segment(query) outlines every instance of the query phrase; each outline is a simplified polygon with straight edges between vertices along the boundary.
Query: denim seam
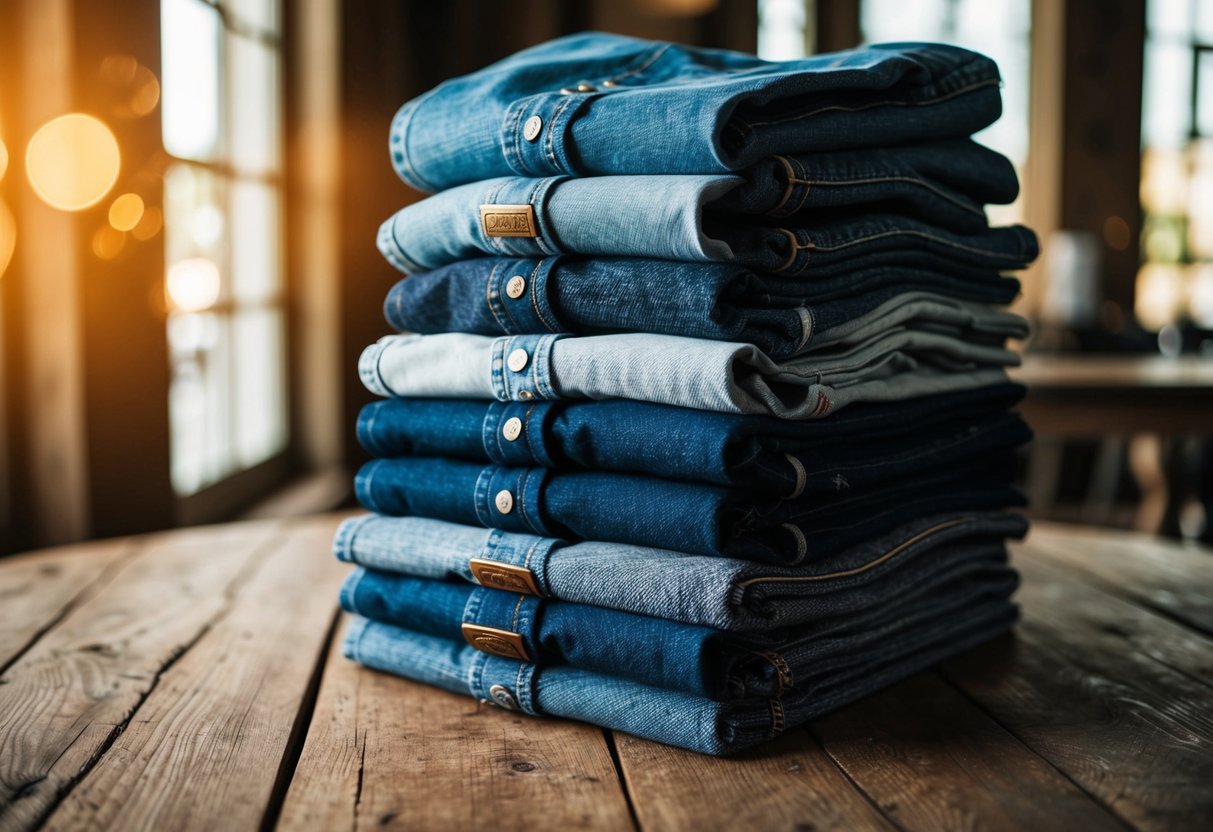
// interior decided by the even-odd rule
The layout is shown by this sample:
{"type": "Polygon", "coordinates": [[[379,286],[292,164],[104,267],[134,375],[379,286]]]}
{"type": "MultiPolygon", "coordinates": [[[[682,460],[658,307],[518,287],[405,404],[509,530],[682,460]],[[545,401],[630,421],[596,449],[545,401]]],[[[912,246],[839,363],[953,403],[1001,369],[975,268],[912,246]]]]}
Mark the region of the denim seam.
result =
{"type": "Polygon", "coordinates": [[[906,236],[917,237],[930,240],[946,247],[976,254],[986,257],[990,256],[991,252],[976,247],[959,244],[945,238],[914,229],[901,229],[881,232],[863,237],[853,239],[830,246],[823,246],[819,244],[812,244],[812,248],[820,252],[833,252],[892,236],[906,236]]]}
{"type": "Polygon", "coordinates": [[[558,321],[555,325],[549,321],[538,300],[541,289],[545,289],[548,277],[555,266],[551,266],[544,274],[541,281],[540,274],[545,261],[541,259],[536,264],[531,274],[531,285],[530,302],[537,319],[553,333],[563,330],[558,321]]]}
{"type": "Polygon", "coordinates": [[[654,64],[670,49],[673,44],[665,44],[654,48],[647,55],[643,55],[638,59],[640,63],[635,67],[611,78],[605,79],[616,83],[622,79],[641,74],[648,69],[654,64]]]}
{"type": "Polygon", "coordinates": [[[575,173],[560,162],[556,155],[554,146],[555,140],[556,127],[561,124],[561,115],[577,97],[569,94],[557,107],[550,120],[550,126],[544,138],[544,146],[545,156],[549,163],[551,170],[571,174],[575,173]]]}
{"type": "Polygon", "coordinates": [[[360,474],[363,478],[365,484],[364,493],[365,502],[371,503],[367,507],[371,510],[377,512],[382,513],[374,496],[373,485],[375,474],[381,465],[381,460],[376,460],[365,467],[360,474]]]}
{"type": "MultiPolygon", "coordinates": [[[[511,254],[504,243],[508,238],[492,236],[484,233],[483,221],[477,220],[477,236],[489,246],[489,250],[504,255],[511,254]]],[[[509,180],[500,180],[482,198],[482,204],[495,205],[498,196],[509,180]]]]}
{"type": "Polygon", "coordinates": [[[902,542],[867,563],[846,570],[820,575],[798,576],[762,576],[737,582],[736,586],[744,588],[754,585],[776,583],[813,583],[828,580],[844,578],[870,571],[903,552],[913,553],[919,543],[938,534],[973,521],[973,516],[965,516],[934,525],[916,534],[909,539],[902,542]]]}
{"type": "Polygon", "coordinates": [[[411,156],[408,151],[408,141],[414,121],[414,117],[423,102],[433,95],[438,88],[436,87],[420,96],[397,112],[394,122],[395,128],[394,132],[398,139],[398,148],[408,173],[404,173],[397,167],[397,170],[407,182],[411,178],[417,180],[408,182],[416,188],[418,183],[424,186],[417,189],[432,192],[439,190],[421,174],[411,160],[411,156]],[[403,126],[399,122],[403,114],[405,119],[403,126]]]}
{"type": "MultiPolygon", "coordinates": [[[[528,528],[537,535],[543,535],[544,531],[535,525],[540,522],[540,518],[531,519],[528,500],[533,469],[525,469],[519,481],[519,501],[520,517],[528,528]]],[[[536,497],[535,509],[536,515],[539,510],[538,495],[536,497]]]]}
{"type": "MultiPolygon", "coordinates": [[[[831,105],[794,116],[762,122],[747,123],[746,128],[751,130],[755,128],[782,125],[809,118],[825,112],[856,112],[886,106],[904,106],[908,107],[931,106],[987,86],[1000,86],[999,79],[990,79],[967,85],[934,98],[912,101],[883,100],[855,106],[831,105]]],[[[958,67],[951,71],[955,72],[962,67],[958,67]]],[[[933,83],[937,85],[942,78],[933,83]]]]}
{"type": "Polygon", "coordinates": [[[802,331],[802,336],[795,348],[795,352],[800,352],[810,341],[814,333],[815,323],[815,319],[813,307],[807,305],[796,308],[801,325],[802,331]]]}
{"type": "Polygon", "coordinates": [[[359,585],[367,573],[364,567],[352,573],[353,579],[351,584],[343,582],[341,589],[341,596],[349,606],[349,611],[355,614],[366,616],[358,607],[356,600],[356,592],[359,585]]]}
{"type": "Polygon", "coordinates": [[[490,313],[502,334],[513,334],[514,331],[502,316],[508,317],[508,311],[500,300],[500,292],[496,290],[499,279],[499,270],[503,264],[499,260],[492,267],[485,283],[485,302],[490,313]]]}
{"type": "Polygon", "coordinates": [[[831,187],[841,187],[871,184],[880,184],[898,182],[913,184],[921,187],[950,202],[956,206],[976,215],[984,217],[984,212],[959,198],[936,186],[932,183],[924,179],[904,175],[902,176],[889,176],[847,180],[802,180],[801,184],[808,186],[831,187]]]}
{"type": "Polygon", "coordinates": [[[473,500],[475,513],[479,522],[487,528],[494,528],[491,515],[485,505],[490,498],[491,482],[494,473],[497,469],[496,465],[485,466],[478,475],[474,488],[474,495],[473,500]]]}
{"type": "Polygon", "coordinates": [[[540,463],[540,459],[536,453],[533,441],[532,422],[532,417],[536,407],[535,405],[528,405],[522,420],[523,424],[523,433],[528,453],[532,461],[536,463],[540,463]]]}

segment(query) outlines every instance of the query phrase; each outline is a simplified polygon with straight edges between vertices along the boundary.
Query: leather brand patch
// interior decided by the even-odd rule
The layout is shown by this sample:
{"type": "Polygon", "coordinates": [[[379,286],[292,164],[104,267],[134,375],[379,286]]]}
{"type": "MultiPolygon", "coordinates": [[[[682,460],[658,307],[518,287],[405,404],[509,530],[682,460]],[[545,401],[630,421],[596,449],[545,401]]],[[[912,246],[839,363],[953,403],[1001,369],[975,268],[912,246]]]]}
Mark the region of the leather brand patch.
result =
{"type": "Polygon", "coordinates": [[[525,237],[532,238],[538,236],[535,223],[533,207],[529,205],[480,205],[481,222],[484,234],[491,237],[525,237]]]}
{"type": "Polygon", "coordinates": [[[490,588],[515,592],[537,596],[541,595],[537,582],[532,572],[526,568],[478,558],[469,560],[469,566],[473,576],[480,585],[490,588]]]}
{"type": "Polygon", "coordinates": [[[530,660],[521,635],[508,631],[467,623],[461,625],[462,633],[469,644],[480,651],[503,657],[526,661],[530,660]]]}

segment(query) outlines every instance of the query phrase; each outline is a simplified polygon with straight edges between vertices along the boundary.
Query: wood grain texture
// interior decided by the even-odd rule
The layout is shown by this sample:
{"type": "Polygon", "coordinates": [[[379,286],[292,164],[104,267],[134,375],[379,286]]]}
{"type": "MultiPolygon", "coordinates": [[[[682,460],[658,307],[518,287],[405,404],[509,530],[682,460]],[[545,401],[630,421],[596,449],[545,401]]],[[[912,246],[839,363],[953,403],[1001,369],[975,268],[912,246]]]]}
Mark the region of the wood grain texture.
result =
{"type": "Polygon", "coordinates": [[[894,828],[851,783],[810,735],[796,730],[758,749],[732,758],[712,758],[622,734],[615,735],[620,762],[636,815],[643,829],[662,830],[794,829],[799,830],[886,830],[894,828]]]}
{"type": "Polygon", "coordinates": [[[203,636],[170,667],[102,759],[80,781],[49,818],[46,830],[71,830],[90,824],[122,830],[210,830],[216,821],[207,808],[223,807],[222,824],[227,830],[256,830],[273,802],[273,790],[282,768],[295,762],[289,741],[314,673],[324,657],[336,612],[337,589],[346,570],[330,556],[333,521],[299,523],[274,539],[271,550],[258,555],[257,569],[230,589],[231,602],[203,636]],[[143,787],[153,777],[159,785],[155,790],[143,787]]]}
{"type": "Polygon", "coordinates": [[[812,730],[841,769],[902,829],[919,830],[954,829],[1001,830],[1063,828],[1088,830],[1125,828],[1120,820],[1098,804],[934,673],[921,673],[814,723],[812,730]]]}
{"type": "Polygon", "coordinates": [[[1111,593],[1157,611],[1213,636],[1213,553],[1142,535],[1105,531],[1095,532],[1085,527],[1059,524],[1037,524],[1027,542],[1020,545],[1021,551],[1033,560],[1047,560],[1079,571],[1077,581],[1095,584],[1111,593]]]}
{"type": "MultiPolygon", "coordinates": [[[[1092,590],[1056,571],[1053,582],[1031,567],[1031,549],[1024,550],[1018,561],[1033,573],[1020,593],[1025,615],[1016,635],[944,664],[944,675],[1019,739],[1132,826],[1142,829],[1208,829],[1213,816],[1213,698],[1209,686],[1185,670],[1178,670],[1141,648],[1175,633],[1171,623],[1145,610],[1131,616],[1088,595],[1092,590]]],[[[1196,653],[1192,662],[1206,661],[1196,653]]]]}
{"type": "Polygon", "coordinates": [[[0,572],[0,673],[23,651],[112,576],[115,566],[136,549],[137,543],[120,539],[94,544],[87,544],[28,554],[4,560],[0,572]]]}
{"type": "Polygon", "coordinates": [[[425,829],[512,828],[539,830],[631,828],[628,807],[602,732],[591,726],[512,713],[459,696],[356,666],[334,651],[317,702],[312,724],[281,817],[281,828],[425,829]]]}
{"type": "Polygon", "coordinates": [[[160,679],[161,673],[227,609],[229,593],[276,531],[272,524],[210,528],[149,537],[99,594],[78,606],[5,672],[0,687],[0,827],[8,831],[35,827],[69,788],[109,746],[160,679]]]}

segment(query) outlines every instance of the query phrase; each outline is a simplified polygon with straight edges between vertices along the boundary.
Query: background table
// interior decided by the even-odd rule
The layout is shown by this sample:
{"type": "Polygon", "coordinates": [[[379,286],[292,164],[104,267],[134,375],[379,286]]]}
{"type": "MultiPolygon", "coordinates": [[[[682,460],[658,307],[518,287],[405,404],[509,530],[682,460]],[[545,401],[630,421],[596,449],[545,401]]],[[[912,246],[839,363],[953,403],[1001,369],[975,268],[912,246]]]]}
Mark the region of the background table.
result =
{"type": "Polygon", "coordinates": [[[330,557],[328,545],[337,518],[262,522],[196,529],[53,550],[0,561],[0,828],[241,829],[526,828],[945,829],[1213,829],[1213,558],[1208,554],[1125,534],[1040,525],[1017,551],[1024,619],[1015,634],[998,640],[734,759],[713,759],[579,724],[526,717],[357,667],[340,656],[335,594],[345,569],[330,557]]]}

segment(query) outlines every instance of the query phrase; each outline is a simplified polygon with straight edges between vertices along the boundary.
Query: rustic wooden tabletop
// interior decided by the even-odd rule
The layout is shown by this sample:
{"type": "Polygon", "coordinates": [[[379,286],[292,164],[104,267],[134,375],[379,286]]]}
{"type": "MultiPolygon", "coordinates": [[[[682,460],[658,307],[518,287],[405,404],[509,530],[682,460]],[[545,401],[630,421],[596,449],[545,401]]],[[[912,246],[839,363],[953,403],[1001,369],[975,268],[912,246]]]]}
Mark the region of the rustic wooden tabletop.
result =
{"type": "Polygon", "coordinates": [[[57,549],[0,561],[0,829],[328,829],[332,828],[655,829],[1213,829],[1213,555],[1126,534],[1041,524],[1016,552],[1025,618],[1015,633],[818,721],[737,759],[712,759],[584,725],[526,717],[357,667],[340,656],[335,595],[344,570],[328,553],[335,517],[298,522],[264,522],[212,527],[57,549]]]}

